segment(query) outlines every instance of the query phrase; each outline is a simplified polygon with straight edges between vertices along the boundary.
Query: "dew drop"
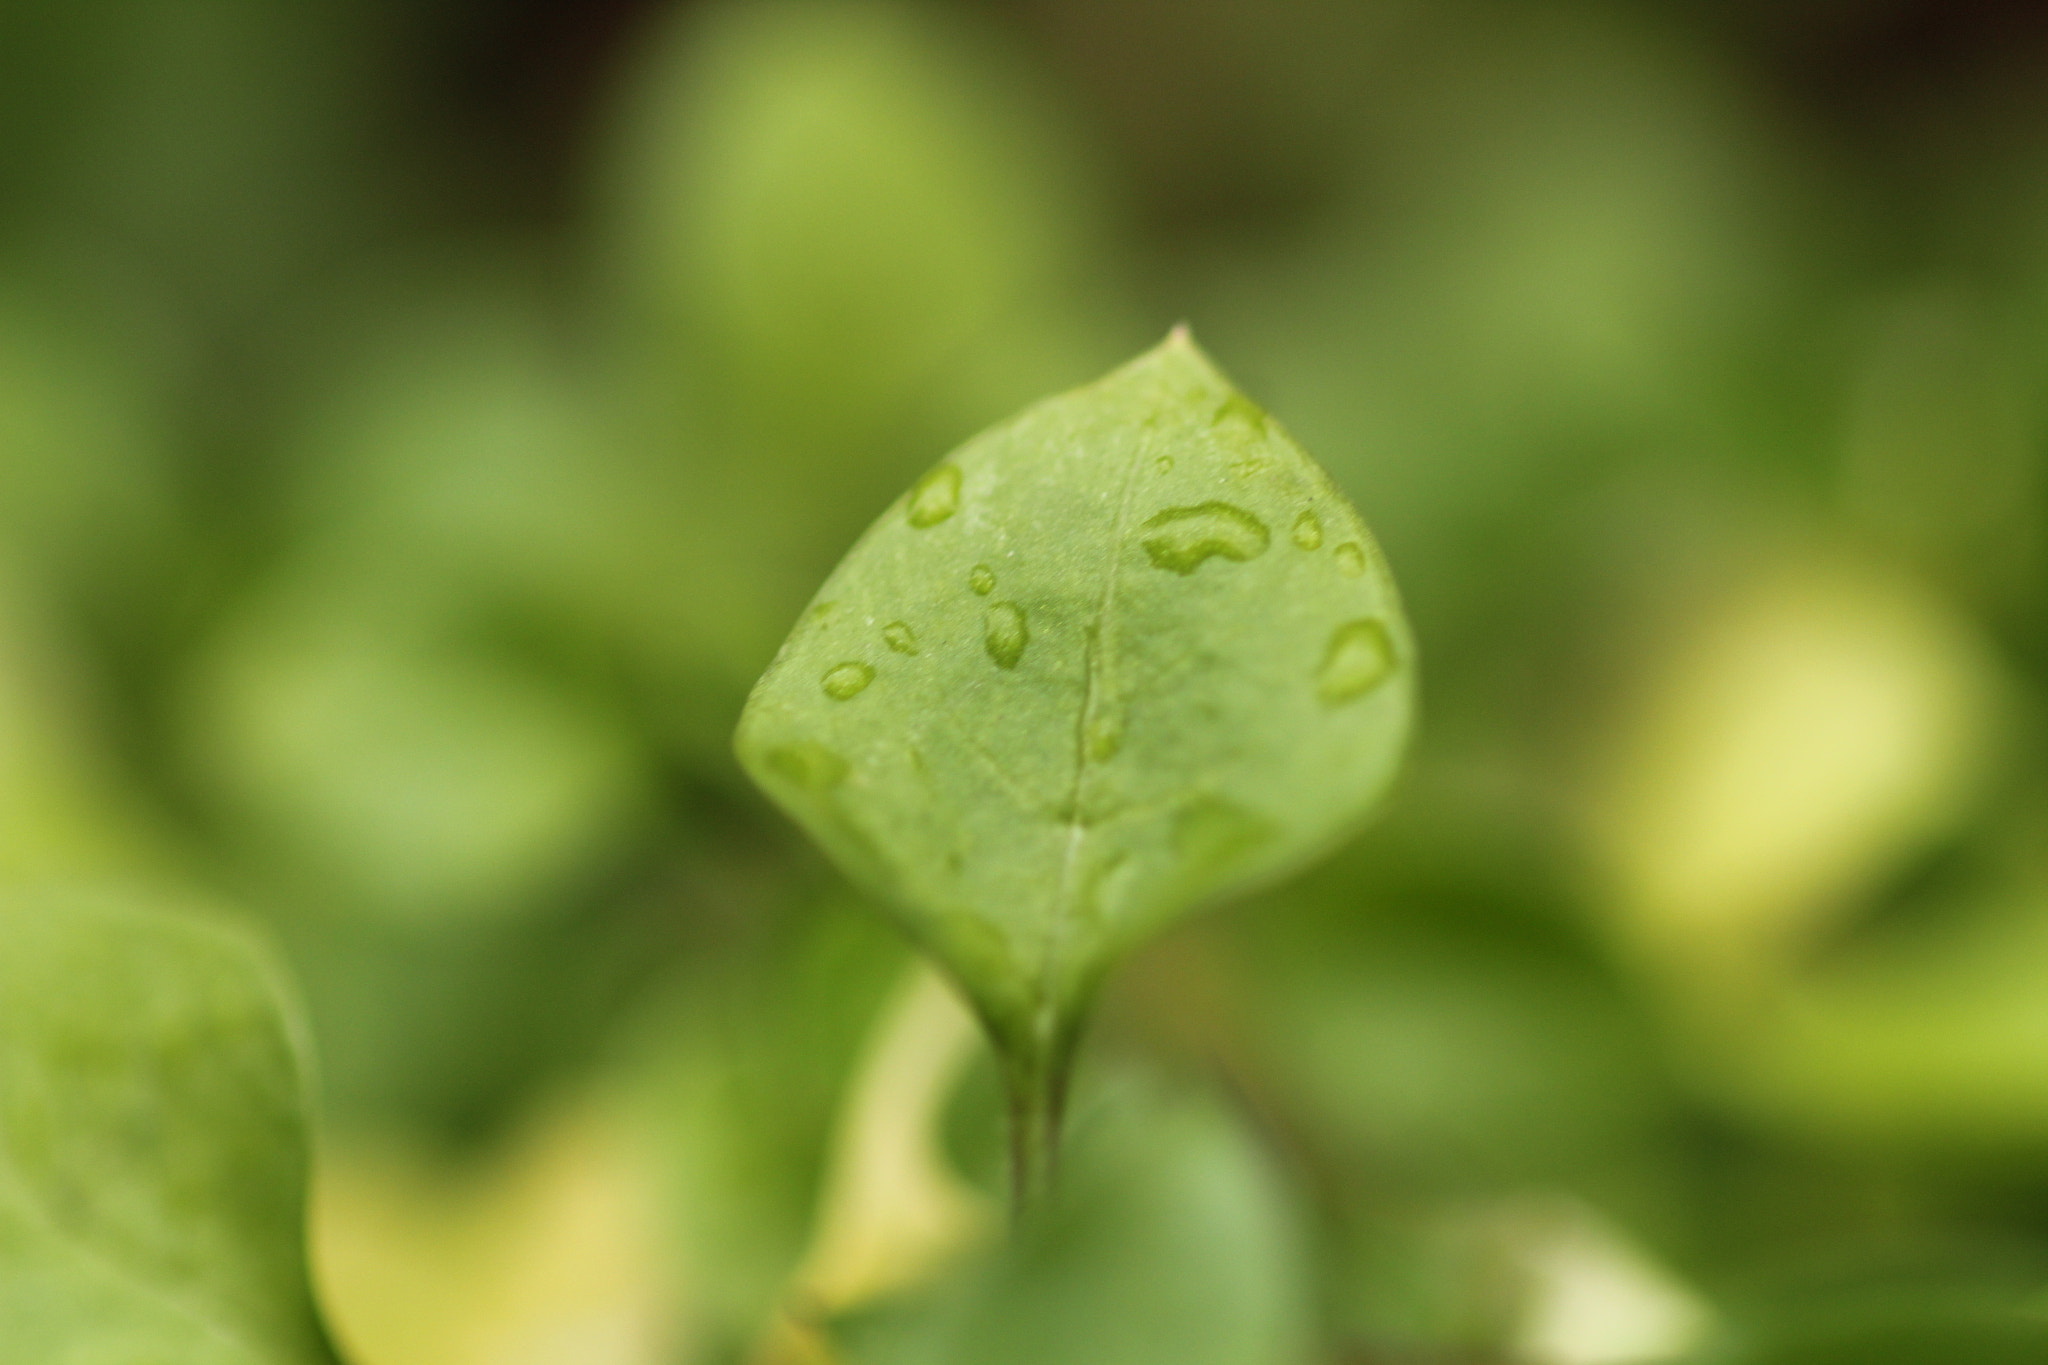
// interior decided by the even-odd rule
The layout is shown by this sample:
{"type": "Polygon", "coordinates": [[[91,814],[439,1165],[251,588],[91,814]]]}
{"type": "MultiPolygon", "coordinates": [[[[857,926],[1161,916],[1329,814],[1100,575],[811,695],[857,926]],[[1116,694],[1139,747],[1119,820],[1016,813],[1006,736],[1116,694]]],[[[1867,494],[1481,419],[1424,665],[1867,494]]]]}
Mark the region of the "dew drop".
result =
{"type": "Polygon", "coordinates": [[[1086,728],[1085,743],[1086,754],[1090,761],[1100,763],[1108,762],[1120,752],[1124,741],[1124,728],[1121,718],[1114,714],[1101,714],[1091,718],[1086,728]]]}
{"type": "Polygon", "coordinates": [[[919,647],[913,629],[905,622],[900,620],[891,622],[884,627],[882,633],[884,640],[890,649],[900,654],[915,655],[919,653],[919,647]]]}
{"type": "Polygon", "coordinates": [[[1159,455],[1154,462],[1156,471],[1161,474],[1170,473],[1174,467],[1174,459],[1169,455],[1159,455]]]}
{"type": "Polygon", "coordinates": [[[811,741],[803,741],[770,749],[764,756],[765,765],[773,772],[805,790],[820,793],[830,790],[843,781],[849,770],[846,760],[823,746],[811,741]]]}
{"type": "Polygon", "coordinates": [[[987,596],[996,585],[996,578],[992,569],[987,564],[976,564],[970,571],[968,579],[972,591],[978,595],[987,596]]]}
{"type": "Polygon", "coordinates": [[[1030,639],[1025,613],[1021,607],[1009,602],[994,602],[986,610],[984,647],[997,666],[1006,670],[1016,668],[1030,639]]]}
{"type": "Polygon", "coordinates": [[[1176,813],[1171,832],[1173,850],[1186,865],[1205,871],[1213,871],[1237,862],[1272,838],[1274,831],[1269,822],[1239,805],[1213,795],[1196,796],[1176,813]]]}
{"type": "Polygon", "coordinates": [[[823,675],[822,686],[827,695],[836,700],[848,700],[856,696],[869,686],[875,675],[873,667],[863,662],[849,661],[834,666],[823,675]]]}
{"type": "Polygon", "coordinates": [[[1193,574],[1207,559],[1217,556],[1243,563],[1265,552],[1271,539],[1268,528],[1248,511],[1228,503],[1213,501],[1193,506],[1166,509],[1144,522],[1145,529],[1154,532],[1140,541],[1153,565],[1185,576],[1193,574]]]}
{"type": "Polygon", "coordinates": [[[958,510],[962,477],[960,469],[956,465],[943,463],[930,470],[914,484],[909,497],[908,520],[912,526],[920,529],[932,527],[949,518],[958,510]]]}
{"type": "Polygon", "coordinates": [[[1347,542],[1338,546],[1334,552],[1334,559],[1338,569],[1346,577],[1356,578],[1364,574],[1367,562],[1365,554],[1360,545],[1355,542],[1347,542]]]}
{"type": "Polygon", "coordinates": [[[1248,427],[1255,433],[1264,434],[1268,418],[1266,412],[1244,394],[1232,392],[1216,409],[1212,424],[1218,426],[1234,423],[1248,427]]]}
{"type": "Polygon", "coordinates": [[[1312,509],[1306,509],[1296,518],[1291,531],[1291,537],[1295,545],[1306,552],[1319,549],[1323,543],[1324,533],[1320,520],[1312,509]]]}
{"type": "Polygon", "coordinates": [[[1392,673],[1395,661],[1392,641],[1384,623],[1373,617],[1342,624],[1333,632],[1317,675],[1317,694],[1325,705],[1336,706],[1361,697],[1378,686],[1392,673]]]}
{"type": "Polygon", "coordinates": [[[810,608],[809,615],[813,621],[822,623],[835,613],[838,606],[838,602],[829,600],[816,603],[810,608]]]}

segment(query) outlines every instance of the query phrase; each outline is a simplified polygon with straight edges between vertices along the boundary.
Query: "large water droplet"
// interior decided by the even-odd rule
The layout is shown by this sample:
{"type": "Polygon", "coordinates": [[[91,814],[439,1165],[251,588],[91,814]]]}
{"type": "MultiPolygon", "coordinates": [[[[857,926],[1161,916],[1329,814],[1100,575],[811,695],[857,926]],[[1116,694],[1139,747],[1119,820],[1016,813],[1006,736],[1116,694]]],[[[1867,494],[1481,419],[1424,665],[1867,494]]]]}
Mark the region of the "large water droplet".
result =
{"type": "Polygon", "coordinates": [[[882,632],[884,640],[890,649],[900,654],[915,655],[919,653],[919,648],[915,634],[906,621],[892,621],[884,627],[882,632]]]}
{"type": "Polygon", "coordinates": [[[1024,609],[1011,602],[994,602],[987,609],[985,624],[985,647],[991,659],[1001,668],[1008,670],[1016,668],[1030,640],[1024,609]]]}
{"type": "Polygon", "coordinates": [[[1381,684],[1393,671],[1395,660],[1393,644],[1385,624],[1378,619],[1366,618],[1339,625],[1333,632],[1317,675],[1317,693],[1324,705],[1336,706],[1363,696],[1381,684]]]}
{"type": "Polygon", "coordinates": [[[766,766],[773,772],[800,787],[816,793],[828,791],[843,781],[850,769],[845,759],[823,746],[811,741],[801,741],[769,750],[764,757],[766,766]]]}
{"type": "Polygon", "coordinates": [[[1306,509],[1296,518],[1291,531],[1291,537],[1295,545],[1306,552],[1320,549],[1324,539],[1323,526],[1313,509],[1306,509]]]}
{"type": "Polygon", "coordinates": [[[1185,576],[1194,573],[1205,560],[1218,556],[1237,562],[1245,562],[1265,552],[1271,540],[1267,526],[1249,512],[1226,502],[1212,501],[1193,506],[1166,509],[1143,523],[1152,534],[1140,541],[1153,565],[1185,576]]]}
{"type": "Polygon", "coordinates": [[[996,578],[992,569],[987,564],[976,564],[971,569],[968,578],[970,589],[978,595],[985,596],[992,592],[996,584],[996,578]]]}
{"type": "Polygon", "coordinates": [[[962,477],[960,469],[951,463],[943,463],[933,468],[920,478],[912,488],[909,499],[908,520],[913,527],[928,528],[946,520],[958,510],[962,477]]]}
{"type": "Polygon", "coordinates": [[[1364,574],[1367,564],[1367,558],[1361,546],[1354,542],[1346,542],[1335,549],[1333,556],[1337,567],[1344,576],[1356,578],[1364,574]]]}
{"type": "Polygon", "coordinates": [[[874,679],[875,673],[873,667],[863,662],[849,661],[834,666],[823,675],[822,686],[827,695],[836,700],[849,700],[865,690],[874,679]]]}

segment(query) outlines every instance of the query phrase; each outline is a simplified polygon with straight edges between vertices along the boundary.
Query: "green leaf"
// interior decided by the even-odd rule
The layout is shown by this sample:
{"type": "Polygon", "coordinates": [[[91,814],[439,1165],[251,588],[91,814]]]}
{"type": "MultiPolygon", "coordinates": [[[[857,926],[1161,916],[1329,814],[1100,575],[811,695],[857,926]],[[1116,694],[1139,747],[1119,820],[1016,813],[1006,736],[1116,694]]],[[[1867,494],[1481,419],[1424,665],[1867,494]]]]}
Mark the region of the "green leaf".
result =
{"type": "Polygon", "coordinates": [[[51,891],[0,896],[0,1365],[329,1365],[333,1360],[307,1282],[302,1225],[308,1155],[299,1051],[270,963],[243,938],[203,920],[141,908],[113,896],[51,891]]]}
{"type": "Polygon", "coordinates": [[[736,744],[748,771],[856,877],[888,899],[911,934],[953,972],[983,1015],[1010,1065],[1013,1100],[1056,1114],[1060,1084],[1092,988],[1117,955],[1181,914],[1289,870],[1348,830],[1388,787],[1413,712],[1414,646],[1383,561],[1356,512],[1305,453],[1177,332],[1160,347],[1093,385],[1040,404],[975,439],[923,477],[875,524],[829,579],[753,693],[736,744]]]}
{"type": "Polygon", "coordinates": [[[1090,1365],[1288,1365],[1313,1359],[1313,1312],[1301,1209],[1287,1183],[1240,1117],[1200,1092],[1177,1092],[1136,1073],[1114,1076],[1080,1106],[1061,1190],[1042,1221],[919,1296],[834,1324],[834,1339],[851,1365],[1041,1365],[1045,1362],[1086,1362],[1090,1365]]]}

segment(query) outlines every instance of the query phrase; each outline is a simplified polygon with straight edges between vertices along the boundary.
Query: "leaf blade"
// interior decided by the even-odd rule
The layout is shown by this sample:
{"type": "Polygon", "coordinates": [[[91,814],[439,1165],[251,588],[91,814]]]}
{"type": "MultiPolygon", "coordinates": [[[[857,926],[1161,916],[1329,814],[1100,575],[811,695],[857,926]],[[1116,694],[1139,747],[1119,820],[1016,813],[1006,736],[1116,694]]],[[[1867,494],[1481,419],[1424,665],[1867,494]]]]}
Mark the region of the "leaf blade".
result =
{"type": "Polygon", "coordinates": [[[905,928],[954,973],[1006,1048],[1055,1069],[1096,980],[1119,954],[1176,916],[1285,872],[1337,839],[1383,794],[1398,765],[1413,710],[1415,648],[1384,562],[1357,513],[1301,449],[1177,331],[1165,344],[1090,386],[1043,402],[974,439],[921,478],[868,532],[833,573],[751,696],[735,741],[747,770],[858,879],[890,900],[905,928]],[[890,648],[897,627],[915,634],[915,656],[890,648]],[[858,669],[860,689],[834,687],[858,669]]]}
{"type": "Polygon", "coordinates": [[[124,1365],[170,1358],[223,1365],[328,1365],[333,1360],[307,1281],[303,1228],[307,1148],[298,1043],[267,960],[236,933],[200,919],[137,907],[109,894],[51,890],[0,899],[0,1325],[0,1362],[57,1360],[124,1365]]]}

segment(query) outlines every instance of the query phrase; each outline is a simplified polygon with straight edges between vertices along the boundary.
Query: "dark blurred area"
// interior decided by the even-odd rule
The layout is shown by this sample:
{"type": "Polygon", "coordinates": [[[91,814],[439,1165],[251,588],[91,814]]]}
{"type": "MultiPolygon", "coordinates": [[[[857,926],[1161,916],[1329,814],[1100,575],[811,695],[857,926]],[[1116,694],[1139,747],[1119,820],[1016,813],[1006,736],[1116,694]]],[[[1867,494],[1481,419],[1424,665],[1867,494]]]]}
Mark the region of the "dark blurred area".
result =
{"type": "Polygon", "coordinates": [[[204,891],[281,942],[312,1017],[326,1129],[316,1238],[328,1302],[358,1365],[1022,1362],[1416,1365],[2048,1360],[2048,9],[1993,0],[993,1],[12,0],[0,8],[0,877],[204,891]],[[737,772],[726,745],[744,693],[837,557],[914,475],[976,430],[1147,347],[1178,320],[1336,476],[1383,540],[1423,646],[1425,721],[1401,795],[1373,830],[1295,883],[1176,930],[1113,983],[1083,1067],[1057,1235],[1003,1248],[997,1084],[959,1007],[737,772]]]}

